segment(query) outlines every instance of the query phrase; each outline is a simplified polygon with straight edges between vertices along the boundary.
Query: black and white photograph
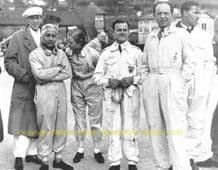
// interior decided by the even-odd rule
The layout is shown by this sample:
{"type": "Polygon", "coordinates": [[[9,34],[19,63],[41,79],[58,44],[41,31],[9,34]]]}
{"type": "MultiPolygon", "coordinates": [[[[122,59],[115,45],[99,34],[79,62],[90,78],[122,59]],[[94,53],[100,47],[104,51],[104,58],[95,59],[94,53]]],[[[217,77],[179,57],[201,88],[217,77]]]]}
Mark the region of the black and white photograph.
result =
{"type": "Polygon", "coordinates": [[[218,170],[218,0],[0,0],[0,170],[218,170]]]}

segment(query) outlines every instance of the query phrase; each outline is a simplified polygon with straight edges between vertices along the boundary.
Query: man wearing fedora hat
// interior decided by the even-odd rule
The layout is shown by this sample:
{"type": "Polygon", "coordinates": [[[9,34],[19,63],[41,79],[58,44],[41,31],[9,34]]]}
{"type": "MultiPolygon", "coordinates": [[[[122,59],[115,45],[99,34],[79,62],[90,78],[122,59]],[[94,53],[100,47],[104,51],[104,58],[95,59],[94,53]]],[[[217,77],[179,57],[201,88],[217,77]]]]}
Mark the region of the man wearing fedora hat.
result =
{"type": "Polygon", "coordinates": [[[30,52],[37,48],[40,44],[40,31],[39,27],[41,23],[42,9],[39,7],[30,7],[23,12],[22,17],[26,20],[27,24],[25,28],[23,28],[15,33],[10,41],[8,49],[6,53],[4,62],[6,70],[14,79],[14,83],[12,92],[8,128],[8,133],[14,136],[14,146],[13,151],[15,159],[14,168],[17,170],[23,170],[22,158],[25,158],[26,162],[41,163],[37,156],[37,144],[38,130],[36,114],[36,110],[33,101],[34,92],[35,86],[35,82],[31,73],[30,67],[28,59],[30,52]]]}

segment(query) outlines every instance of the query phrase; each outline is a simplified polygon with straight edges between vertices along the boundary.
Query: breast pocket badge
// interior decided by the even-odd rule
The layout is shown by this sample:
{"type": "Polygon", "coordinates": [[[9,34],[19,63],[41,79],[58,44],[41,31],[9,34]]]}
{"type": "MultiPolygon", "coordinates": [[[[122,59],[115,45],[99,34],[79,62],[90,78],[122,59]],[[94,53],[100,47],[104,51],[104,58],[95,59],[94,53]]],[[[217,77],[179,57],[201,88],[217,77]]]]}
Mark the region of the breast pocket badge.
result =
{"type": "Polygon", "coordinates": [[[128,70],[130,74],[131,73],[134,71],[134,66],[128,66],[128,70]]]}
{"type": "Polygon", "coordinates": [[[175,63],[177,59],[177,53],[175,53],[175,55],[173,57],[173,63],[175,63]]]}

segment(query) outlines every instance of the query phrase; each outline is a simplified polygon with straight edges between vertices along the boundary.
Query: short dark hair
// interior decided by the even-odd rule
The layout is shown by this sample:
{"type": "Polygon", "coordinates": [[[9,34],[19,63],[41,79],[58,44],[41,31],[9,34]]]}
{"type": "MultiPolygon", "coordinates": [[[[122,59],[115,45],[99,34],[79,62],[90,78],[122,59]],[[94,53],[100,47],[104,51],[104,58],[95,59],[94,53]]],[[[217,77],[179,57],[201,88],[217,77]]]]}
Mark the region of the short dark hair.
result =
{"type": "Polygon", "coordinates": [[[153,5],[153,15],[155,15],[157,5],[162,4],[168,4],[170,7],[171,14],[173,14],[174,10],[174,8],[172,4],[166,1],[160,1],[156,3],[153,5]]]}
{"type": "Polygon", "coordinates": [[[114,31],[115,30],[115,26],[116,24],[125,23],[128,25],[128,29],[129,27],[129,25],[128,21],[122,20],[123,19],[118,19],[116,20],[112,23],[112,27],[114,31]]]}
{"type": "Polygon", "coordinates": [[[189,11],[190,10],[192,6],[200,6],[198,2],[192,1],[188,1],[181,4],[180,12],[181,10],[181,15],[185,14],[184,13],[184,11],[189,11]]]}

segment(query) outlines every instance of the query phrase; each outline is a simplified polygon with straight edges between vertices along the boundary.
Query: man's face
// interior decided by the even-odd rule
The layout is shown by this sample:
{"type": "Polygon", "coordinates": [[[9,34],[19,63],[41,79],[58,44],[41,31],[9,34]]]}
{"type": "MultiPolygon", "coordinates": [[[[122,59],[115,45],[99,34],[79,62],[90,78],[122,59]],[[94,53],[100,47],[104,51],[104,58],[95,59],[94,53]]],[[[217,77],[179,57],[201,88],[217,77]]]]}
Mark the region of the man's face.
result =
{"type": "Polygon", "coordinates": [[[37,15],[33,15],[35,16],[31,16],[27,17],[27,21],[29,26],[35,31],[37,31],[38,30],[40,25],[42,21],[41,16],[37,15]]]}
{"type": "Polygon", "coordinates": [[[55,29],[53,28],[48,28],[44,34],[42,38],[43,43],[46,44],[46,45],[51,47],[55,46],[57,39],[58,34],[57,33],[55,29]]]}
{"type": "Polygon", "coordinates": [[[200,15],[200,8],[197,6],[191,6],[190,10],[188,11],[184,11],[184,14],[183,14],[187,21],[187,23],[188,25],[193,27],[197,25],[200,15]]]}
{"type": "Polygon", "coordinates": [[[128,41],[129,33],[128,24],[126,23],[118,23],[116,24],[115,25],[114,32],[114,36],[115,40],[119,43],[122,43],[126,41],[127,39],[128,41]]]}
{"type": "Polygon", "coordinates": [[[160,3],[162,4],[158,4],[156,7],[155,12],[155,18],[157,23],[160,28],[162,28],[169,27],[172,21],[173,16],[172,15],[170,8],[170,6],[169,5],[165,3],[160,3]]]}

